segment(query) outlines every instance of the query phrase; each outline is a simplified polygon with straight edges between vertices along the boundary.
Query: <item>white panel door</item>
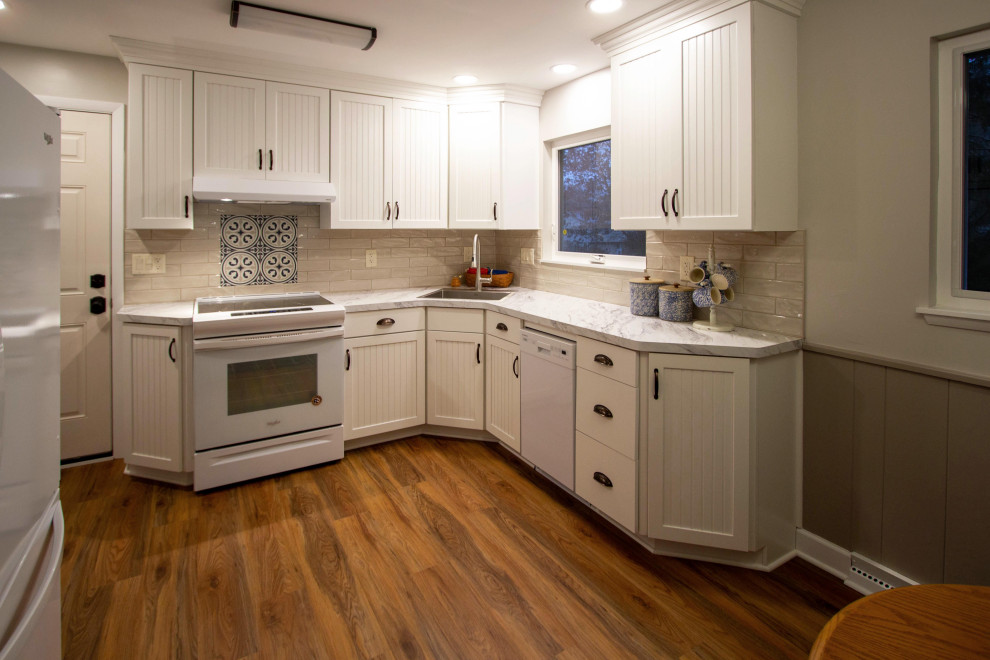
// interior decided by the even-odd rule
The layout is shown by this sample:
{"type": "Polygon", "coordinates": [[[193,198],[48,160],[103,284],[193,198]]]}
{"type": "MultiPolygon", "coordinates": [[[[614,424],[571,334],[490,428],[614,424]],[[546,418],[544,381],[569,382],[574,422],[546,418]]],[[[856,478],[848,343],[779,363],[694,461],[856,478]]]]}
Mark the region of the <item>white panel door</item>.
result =
{"type": "Polygon", "coordinates": [[[501,108],[498,102],[475,105],[455,105],[450,107],[450,178],[449,227],[453,229],[495,229],[498,215],[498,205],[500,201],[500,153],[501,145],[500,126],[501,108]]]}
{"type": "Polygon", "coordinates": [[[678,111],[670,127],[671,132],[681,136],[672,185],[680,192],[672,201],[675,215],[666,226],[672,229],[751,229],[753,225],[752,206],[752,170],[753,154],[750,7],[743,5],[683,29],[670,36],[672,57],[676,62],[680,88],[677,92],[680,102],[671,106],[678,111]]]}
{"type": "Polygon", "coordinates": [[[396,99],[393,103],[392,195],[393,207],[392,227],[412,229],[423,228],[447,228],[447,106],[400,100],[396,99]]]}
{"type": "Polygon", "coordinates": [[[232,176],[242,179],[265,179],[267,162],[265,153],[266,139],[265,132],[266,94],[265,81],[238,77],[196,72],[194,76],[194,172],[196,176],[232,176]]]}
{"type": "Polygon", "coordinates": [[[121,415],[123,419],[121,426],[126,431],[124,459],[129,464],[176,472],[183,472],[183,434],[181,329],[173,326],[124,324],[125,360],[121,415]]]}
{"type": "Polygon", "coordinates": [[[486,352],[487,358],[485,399],[486,403],[486,429],[515,451],[520,452],[520,354],[518,345],[497,337],[486,336],[486,352]]]}
{"type": "Polygon", "coordinates": [[[652,538],[736,550],[753,550],[754,538],[750,486],[755,483],[751,470],[749,427],[749,361],[745,359],[651,354],[649,364],[648,498],[648,533],[652,538]]]}
{"type": "Polygon", "coordinates": [[[485,364],[484,335],[478,333],[427,331],[427,423],[461,428],[484,429],[484,380],[485,364]]]}
{"type": "Polygon", "coordinates": [[[61,301],[61,460],[111,453],[112,449],[111,414],[111,369],[110,364],[111,312],[109,308],[98,314],[90,313],[90,299],[99,296],[109,300],[110,282],[110,201],[111,159],[110,116],[105,114],[62,111],[61,116],[61,199],[60,203],[61,243],[60,277],[61,301]],[[93,287],[90,275],[101,274],[105,279],[102,287],[93,287]]]}
{"type": "Polygon", "coordinates": [[[331,180],[337,188],[337,199],[331,206],[331,228],[390,228],[393,214],[392,201],[392,100],[388,98],[334,91],[331,95],[331,180]]]}
{"type": "Polygon", "coordinates": [[[330,91],[325,89],[282,83],[266,82],[266,139],[267,151],[264,164],[267,178],[276,180],[325,182],[330,181],[329,139],[330,119],[330,91]]]}
{"type": "Polygon", "coordinates": [[[425,370],[426,343],[424,330],[380,336],[359,337],[345,340],[345,368],[344,379],[345,389],[344,438],[347,440],[423,424],[426,420],[426,393],[425,370]]]}
{"type": "Polygon", "coordinates": [[[193,76],[191,71],[136,64],[129,64],[127,142],[127,226],[131,229],[193,229],[192,185],[193,163],[193,132],[192,125],[193,103],[193,76]]]}

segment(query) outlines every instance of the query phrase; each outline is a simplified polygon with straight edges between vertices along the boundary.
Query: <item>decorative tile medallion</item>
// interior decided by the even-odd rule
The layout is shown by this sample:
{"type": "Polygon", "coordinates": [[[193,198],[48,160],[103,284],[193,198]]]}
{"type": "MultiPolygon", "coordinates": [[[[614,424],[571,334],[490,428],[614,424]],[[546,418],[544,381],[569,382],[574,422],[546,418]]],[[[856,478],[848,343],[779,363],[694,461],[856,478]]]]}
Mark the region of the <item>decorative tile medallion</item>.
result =
{"type": "Polygon", "coordinates": [[[221,286],[244,285],[282,284],[297,282],[297,216],[263,215],[221,215],[221,237],[220,256],[221,286]]]}

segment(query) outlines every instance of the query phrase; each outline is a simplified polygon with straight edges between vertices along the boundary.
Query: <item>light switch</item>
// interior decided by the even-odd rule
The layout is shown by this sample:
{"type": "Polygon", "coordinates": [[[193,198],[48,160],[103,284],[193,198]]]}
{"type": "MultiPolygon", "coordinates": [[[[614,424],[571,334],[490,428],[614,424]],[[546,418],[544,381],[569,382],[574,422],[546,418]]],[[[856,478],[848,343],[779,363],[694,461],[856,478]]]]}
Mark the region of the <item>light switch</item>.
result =
{"type": "Polygon", "coordinates": [[[166,258],[165,254],[153,254],[141,253],[141,254],[131,254],[132,264],[132,274],[136,275],[159,274],[164,274],[166,271],[166,258]]]}
{"type": "Polygon", "coordinates": [[[520,248],[520,260],[522,264],[529,264],[531,265],[535,263],[535,248],[520,248]]]}

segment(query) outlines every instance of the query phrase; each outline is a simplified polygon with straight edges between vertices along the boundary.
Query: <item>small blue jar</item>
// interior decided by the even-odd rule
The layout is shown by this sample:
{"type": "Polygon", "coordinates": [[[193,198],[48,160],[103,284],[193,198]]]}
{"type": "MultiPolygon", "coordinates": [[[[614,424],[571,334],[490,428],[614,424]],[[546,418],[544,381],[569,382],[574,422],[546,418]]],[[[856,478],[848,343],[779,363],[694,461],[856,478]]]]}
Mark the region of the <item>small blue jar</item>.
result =
{"type": "Polygon", "coordinates": [[[633,280],[629,281],[630,297],[630,310],[632,314],[640,316],[651,316],[656,317],[658,314],[658,289],[664,282],[661,280],[652,280],[648,274],[641,279],[633,280]]]}

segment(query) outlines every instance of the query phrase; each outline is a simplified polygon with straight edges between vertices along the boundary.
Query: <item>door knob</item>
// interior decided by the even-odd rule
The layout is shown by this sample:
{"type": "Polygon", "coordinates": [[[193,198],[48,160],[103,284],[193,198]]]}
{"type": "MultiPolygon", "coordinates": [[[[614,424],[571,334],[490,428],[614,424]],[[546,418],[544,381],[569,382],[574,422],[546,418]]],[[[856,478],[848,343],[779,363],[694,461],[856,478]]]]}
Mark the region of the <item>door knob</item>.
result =
{"type": "Polygon", "coordinates": [[[90,298],[90,310],[91,314],[97,315],[102,314],[106,311],[106,298],[102,296],[98,296],[90,298]]]}
{"type": "Polygon", "coordinates": [[[106,286],[106,278],[104,274],[94,274],[90,276],[90,288],[102,288],[106,286]]]}

